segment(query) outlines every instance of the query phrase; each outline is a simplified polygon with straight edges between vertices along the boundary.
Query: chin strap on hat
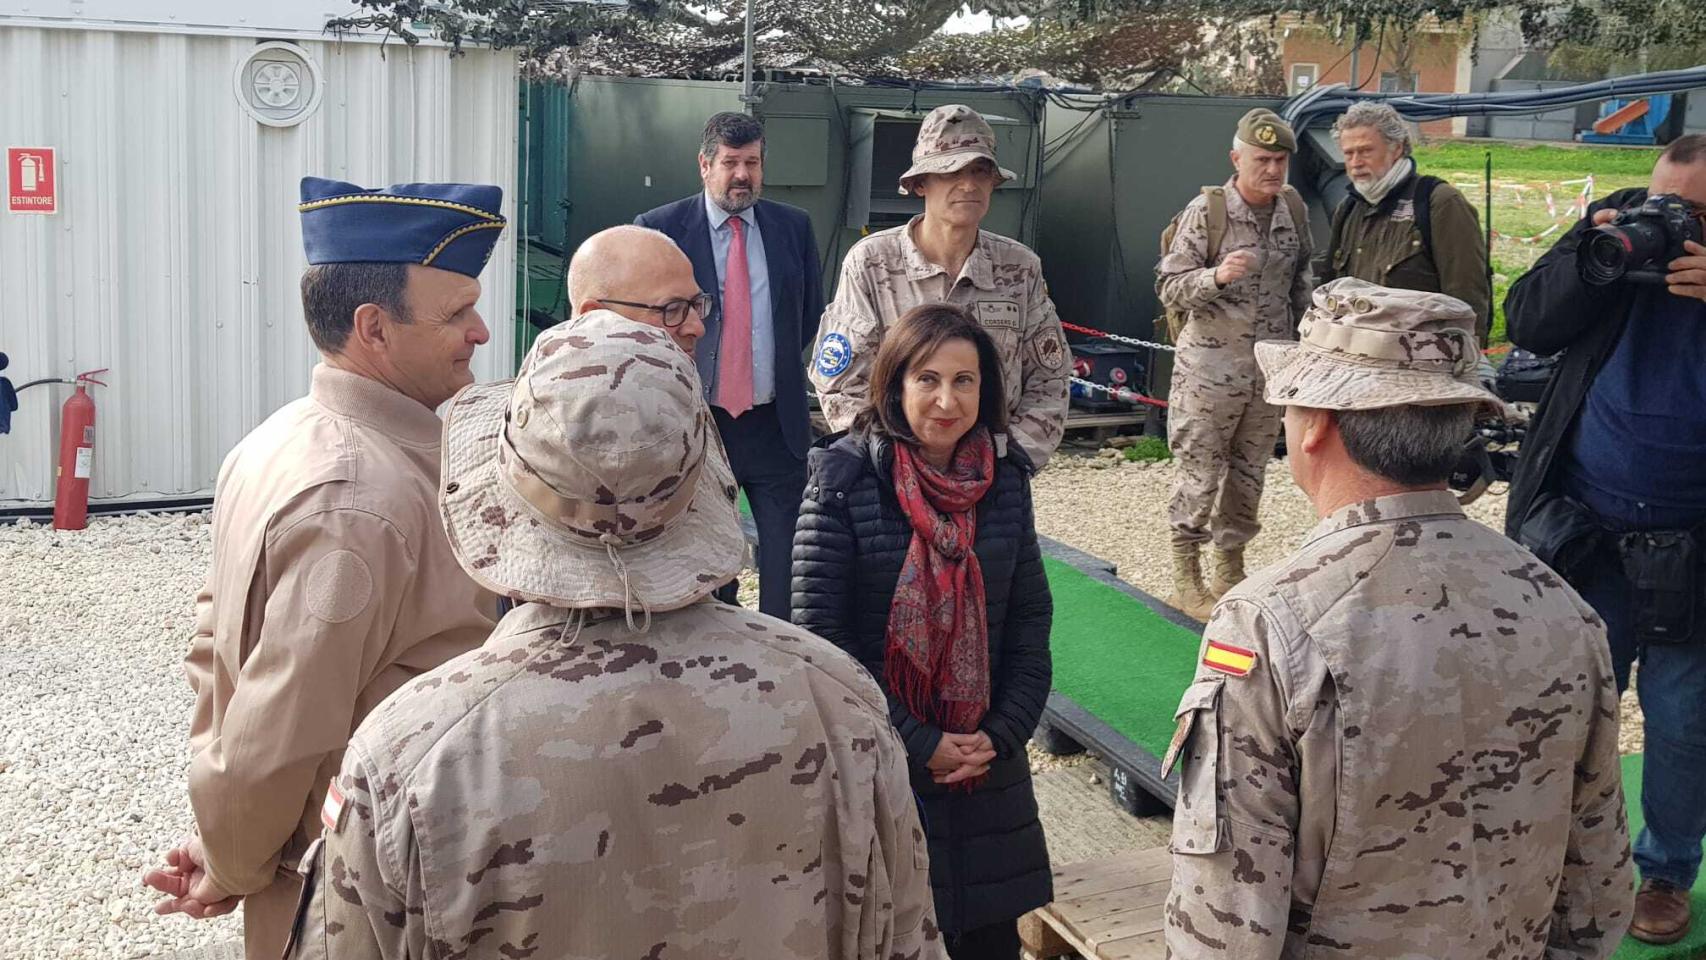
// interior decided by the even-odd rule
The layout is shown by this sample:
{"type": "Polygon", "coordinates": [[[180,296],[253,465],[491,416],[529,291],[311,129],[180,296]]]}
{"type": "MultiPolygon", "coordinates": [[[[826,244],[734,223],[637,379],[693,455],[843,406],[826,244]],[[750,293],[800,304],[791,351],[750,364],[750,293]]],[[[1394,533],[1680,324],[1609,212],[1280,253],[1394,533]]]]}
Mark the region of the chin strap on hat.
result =
{"type": "Polygon", "coordinates": [[[606,546],[608,556],[620,577],[624,590],[624,610],[627,626],[631,632],[645,633],[649,631],[651,618],[649,607],[643,601],[635,601],[631,587],[629,570],[616,549],[623,541],[613,533],[604,533],[599,538],[599,542],[606,546]],[[643,626],[636,628],[632,610],[637,602],[643,614],[643,626]]]}

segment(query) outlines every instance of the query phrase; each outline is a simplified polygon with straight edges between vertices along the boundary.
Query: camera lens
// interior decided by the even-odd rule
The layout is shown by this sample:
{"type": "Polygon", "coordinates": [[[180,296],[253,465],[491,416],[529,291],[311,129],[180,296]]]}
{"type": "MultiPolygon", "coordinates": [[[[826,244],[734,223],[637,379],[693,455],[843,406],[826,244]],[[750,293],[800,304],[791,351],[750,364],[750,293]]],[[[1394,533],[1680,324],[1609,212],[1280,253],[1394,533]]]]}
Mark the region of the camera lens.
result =
{"type": "Polygon", "coordinates": [[[1608,284],[1623,276],[1629,267],[1634,246],[1625,231],[1615,226],[1605,225],[1586,233],[1578,249],[1578,268],[1582,279],[1588,283],[1598,285],[1608,284]]]}

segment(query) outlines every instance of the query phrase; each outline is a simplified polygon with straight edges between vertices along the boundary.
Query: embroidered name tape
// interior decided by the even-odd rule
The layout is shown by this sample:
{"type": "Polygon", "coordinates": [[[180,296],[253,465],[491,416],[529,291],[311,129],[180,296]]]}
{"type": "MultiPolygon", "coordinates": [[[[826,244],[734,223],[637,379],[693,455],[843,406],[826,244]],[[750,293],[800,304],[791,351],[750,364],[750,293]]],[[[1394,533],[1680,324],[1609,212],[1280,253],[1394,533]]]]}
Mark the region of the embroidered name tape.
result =
{"type": "Polygon", "coordinates": [[[1255,665],[1259,656],[1253,651],[1211,640],[1207,645],[1202,660],[1202,664],[1215,670],[1232,676],[1241,677],[1246,676],[1255,665]]]}
{"type": "Polygon", "coordinates": [[[1008,300],[981,300],[976,303],[977,320],[987,328],[1020,330],[1022,325],[1022,311],[1016,302],[1008,300]]]}

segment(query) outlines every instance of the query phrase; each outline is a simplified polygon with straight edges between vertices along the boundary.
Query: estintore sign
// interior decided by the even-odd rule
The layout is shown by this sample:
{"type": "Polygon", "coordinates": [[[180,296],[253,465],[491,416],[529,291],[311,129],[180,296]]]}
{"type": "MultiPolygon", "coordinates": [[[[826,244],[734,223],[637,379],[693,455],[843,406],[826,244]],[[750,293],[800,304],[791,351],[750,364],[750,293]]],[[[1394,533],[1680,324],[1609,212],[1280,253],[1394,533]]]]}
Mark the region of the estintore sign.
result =
{"type": "Polygon", "coordinates": [[[54,147],[8,147],[7,152],[7,192],[9,212],[16,214],[53,214],[57,212],[57,179],[54,147]]]}

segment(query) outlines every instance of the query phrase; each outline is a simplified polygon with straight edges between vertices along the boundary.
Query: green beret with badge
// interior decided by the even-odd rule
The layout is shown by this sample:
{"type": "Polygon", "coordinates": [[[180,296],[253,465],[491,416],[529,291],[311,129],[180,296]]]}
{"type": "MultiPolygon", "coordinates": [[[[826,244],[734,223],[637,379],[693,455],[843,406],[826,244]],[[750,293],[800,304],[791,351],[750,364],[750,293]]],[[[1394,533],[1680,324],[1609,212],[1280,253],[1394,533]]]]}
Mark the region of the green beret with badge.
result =
{"type": "Polygon", "coordinates": [[[1296,148],[1296,138],[1292,127],[1271,110],[1264,108],[1255,108],[1246,113],[1240,120],[1237,127],[1237,136],[1242,142],[1265,149],[1294,152],[1296,148]]]}

